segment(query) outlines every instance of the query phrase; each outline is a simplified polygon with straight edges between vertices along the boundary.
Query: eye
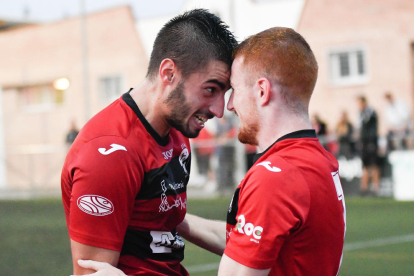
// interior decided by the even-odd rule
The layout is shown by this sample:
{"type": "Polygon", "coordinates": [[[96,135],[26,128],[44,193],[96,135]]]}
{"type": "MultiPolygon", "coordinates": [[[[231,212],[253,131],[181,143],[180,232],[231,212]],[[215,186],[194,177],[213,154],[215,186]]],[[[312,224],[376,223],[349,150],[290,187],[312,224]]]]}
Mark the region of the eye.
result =
{"type": "Polygon", "coordinates": [[[214,87],[209,87],[205,89],[211,93],[214,93],[216,90],[216,88],[214,87]]]}

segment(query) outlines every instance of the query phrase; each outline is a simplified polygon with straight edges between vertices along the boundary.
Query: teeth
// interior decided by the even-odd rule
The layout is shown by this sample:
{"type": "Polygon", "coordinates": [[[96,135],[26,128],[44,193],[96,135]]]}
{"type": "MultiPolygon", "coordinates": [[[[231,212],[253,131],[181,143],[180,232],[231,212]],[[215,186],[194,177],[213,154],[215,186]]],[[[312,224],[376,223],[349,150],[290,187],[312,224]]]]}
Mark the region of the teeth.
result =
{"type": "Polygon", "coordinates": [[[208,119],[205,117],[197,115],[195,115],[196,122],[202,126],[204,126],[204,124],[208,119]]]}

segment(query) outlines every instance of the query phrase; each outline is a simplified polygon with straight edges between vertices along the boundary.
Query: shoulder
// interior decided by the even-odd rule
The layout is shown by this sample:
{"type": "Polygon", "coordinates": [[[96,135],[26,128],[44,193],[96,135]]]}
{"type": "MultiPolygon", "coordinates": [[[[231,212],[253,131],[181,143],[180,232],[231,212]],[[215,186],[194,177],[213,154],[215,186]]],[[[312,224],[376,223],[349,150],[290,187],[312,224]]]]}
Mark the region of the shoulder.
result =
{"type": "Polygon", "coordinates": [[[85,142],[78,141],[78,143],[73,145],[68,155],[72,157],[72,166],[76,168],[81,168],[82,170],[93,171],[102,171],[106,169],[113,171],[117,171],[122,168],[124,169],[133,168],[132,164],[138,165],[136,161],[138,157],[135,150],[136,145],[124,138],[119,136],[113,136],[109,135],[107,136],[100,136],[85,142]]]}
{"type": "Polygon", "coordinates": [[[288,195],[301,194],[305,196],[309,193],[305,180],[298,167],[292,164],[282,157],[277,155],[271,155],[271,156],[259,159],[253,166],[246,175],[243,185],[241,188],[241,192],[248,193],[253,193],[261,195],[270,195],[279,196],[283,194],[288,195]]]}
{"type": "Polygon", "coordinates": [[[131,133],[131,129],[133,125],[133,122],[137,120],[136,116],[130,108],[120,99],[118,99],[91,118],[85,125],[81,130],[79,134],[83,139],[87,141],[101,136],[120,136],[125,138],[131,133]]]}

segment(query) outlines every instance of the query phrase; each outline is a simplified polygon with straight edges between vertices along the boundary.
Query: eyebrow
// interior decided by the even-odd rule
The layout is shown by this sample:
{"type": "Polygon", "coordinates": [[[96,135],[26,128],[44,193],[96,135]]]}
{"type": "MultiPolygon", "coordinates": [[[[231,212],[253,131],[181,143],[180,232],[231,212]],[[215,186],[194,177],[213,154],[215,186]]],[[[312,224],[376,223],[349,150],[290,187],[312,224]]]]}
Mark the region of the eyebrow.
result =
{"type": "Polygon", "coordinates": [[[226,85],[222,82],[221,82],[215,79],[211,79],[211,80],[206,81],[206,83],[212,83],[217,84],[223,91],[226,87],[226,85]]]}

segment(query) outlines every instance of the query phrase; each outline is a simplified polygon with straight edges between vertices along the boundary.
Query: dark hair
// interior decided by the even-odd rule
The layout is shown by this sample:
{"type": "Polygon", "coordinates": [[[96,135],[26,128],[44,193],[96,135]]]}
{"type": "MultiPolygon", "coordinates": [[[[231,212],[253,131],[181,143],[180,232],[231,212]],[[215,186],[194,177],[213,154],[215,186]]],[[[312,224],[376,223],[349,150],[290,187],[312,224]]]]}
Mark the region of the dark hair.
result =
{"type": "Polygon", "coordinates": [[[232,54],[234,49],[238,44],[232,33],[228,30],[228,26],[217,16],[204,9],[195,9],[175,17],[165,24],[156,37],[150,59],[147,75],[147,77],[152,78],[158,74],[159,67],[163,59],[168,58],[172,59],[176,64],[178,69],[184,78],[197,71],[208,64],[212,60],[219,60],[231,66],[232,62],[232,54]]]}
{"type": "Polygon", "coordinates": [[[361,102],[366,103],[367,103],[367,100],[365,96],[359,96],[358,98],[361,102]]]}

